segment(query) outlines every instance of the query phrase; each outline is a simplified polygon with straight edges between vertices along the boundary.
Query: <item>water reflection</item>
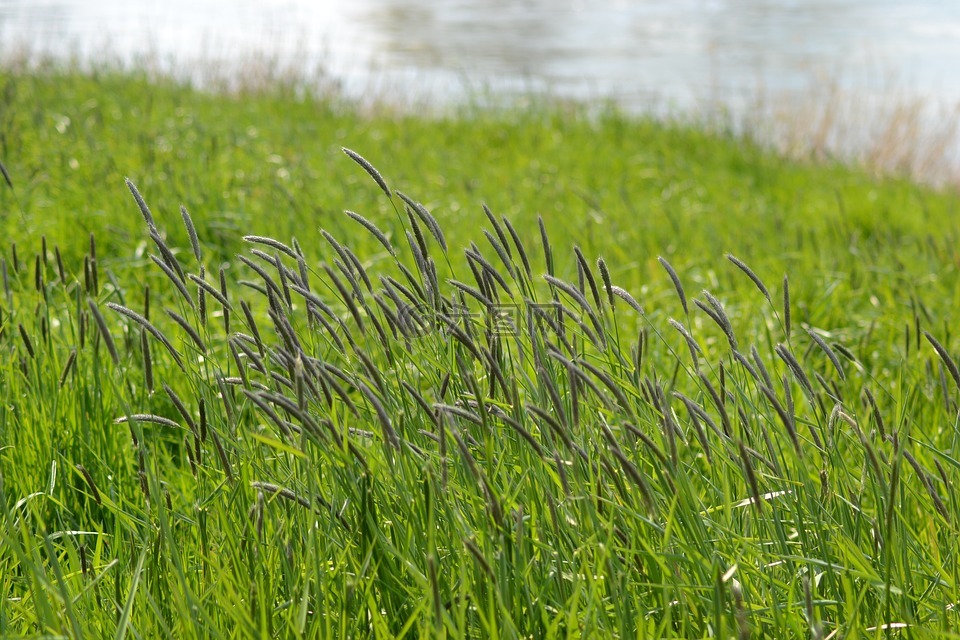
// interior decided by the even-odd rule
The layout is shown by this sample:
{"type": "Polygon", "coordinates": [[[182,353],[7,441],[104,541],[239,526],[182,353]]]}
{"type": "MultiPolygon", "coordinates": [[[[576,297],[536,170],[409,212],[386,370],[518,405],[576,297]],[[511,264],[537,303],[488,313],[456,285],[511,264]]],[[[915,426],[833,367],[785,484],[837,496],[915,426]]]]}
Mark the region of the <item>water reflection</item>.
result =
{"type": "Polygon", "coordinates": [[[892,92],[947,101],[960,99],[960,3],[944,0],[682,0],[667,3],[653,0],[289,0],[25,0],[0,0],[0,55],[25,42],[35,50],[94,57],[107,53],[126,61],[146,55],[182,68],[204,59],[227,63],[257,51],[306,68],[323,63],[354,95],[366,91],[374,77],[404,91],[458,98],[465,84],[510,88],[548,88],[559,95],[580,98],[612,96],[629,108],[646,109],[656,106],[685,109],[717,103],[739,114],[760,97],[805,97],[820,76],[878,103],[892,92]]]}
{"type": "Polygon", "coordinates": [[[960,8],[937,2],[910,4],[896,0],[869,2],[857,0],[686,0],[671,3],[613,1],[589,4],[580,0],[471,1],[367,0],[355,18],[375,29],[376,47],[393,64],[458,71],[490,78],[518,77],[544,81],[563,92],[579,93],[592,90],[626,98],[653,89],[678,102],[755,91],[759,85],[774,92],[805,87],[813,72],[833,73],[868,84],[893,78],[911,82],[926,82],[933,91],[957,91],[957,78],[948,71],[960,67],[960,44],[948,33],[919,42],[918,34],[947,23],[960,28],[960,8]]]}

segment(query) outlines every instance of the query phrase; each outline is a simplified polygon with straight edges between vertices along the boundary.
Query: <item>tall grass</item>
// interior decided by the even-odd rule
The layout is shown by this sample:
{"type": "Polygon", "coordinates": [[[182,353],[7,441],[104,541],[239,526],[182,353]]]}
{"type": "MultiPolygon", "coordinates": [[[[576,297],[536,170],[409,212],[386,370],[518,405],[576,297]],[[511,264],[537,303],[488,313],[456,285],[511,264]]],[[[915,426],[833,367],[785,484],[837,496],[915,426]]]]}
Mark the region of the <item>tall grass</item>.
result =
{"type": "MultiPolygon", "coordinates": [[[[477,202],[474,215],[426,205],[371,152],[330,158],[359,212],[223,228],[183,191],[189,211],[152,202],[160,177],[125,192],[119,179],[104,188],[126,198],[105,216],[114,234],[24,241],[5,252],[0,419],[0,635],[427,637],[796,637],[952,637],[957,634],[957,398],[956,340],[948,321],[957,301],[957,246],[947,197],[838,170],[816,174],[821,180],[858,181],[890,201],[854,209],[844,195],[807,199],[808,222],[792,220],[777,208],[790,197],[772,184],[809,170],[760,155],[742,199],[712,200],[706,194],[739,190],[736,169],[754,158],[706,137],[731,160],[707,170],[696,147],[661,162],[660,198],[636,203],[627,185],[617,214],[609,202],[584,203],[576,222],[553,216],[551,198],[513,217],[477,202]],[[925,218],[892,209],[903,189],[929,205],[925,218]],[[822,212],[826,201],[849,208],[844,215],[822,212]],[[743,211],[702,211],[741,202],[743,211]]],[[[5,162],[17,191],[3,194],[8,225],[19,201],[33,216],[42,203],[40,182],[17,182],[27,161],[5,162]]],[[[618,141],[645,128],[614,118],[598,128],[618,141]]],[[[534,138],[587,125],[556,120],[529,134],[534,138]]],[[[460,180],[453,168],[420,179],[460,180]]]]}
{"type": "MultiPolygon", "coordinates": [[[[758,340],[737,330],[721,299],[705,290],[684,313],[689,354],[679,350],[662,320],[614,295],[612,275],[597,278],[589,261],[579,261],[576,280],[536,275],[520,235],[509,249],[502,221],[488,210],[490,258],[476,244],[467,249],[468,275],[458,273],[439,238],[439,223],[412,199],[395,197],[371,164],[348,150],[396,208],[408,242],[375,268],[331,254],[325,263],[282,240],[249,237],[250,280],[229,280],[203,316],[194,299],[206,293],[201,242],[187,221],[192,252],[168,245],[150,216],[146,221],[166,283],[164,328],[124,304],[135,292],[54,279],[38,290],[17,279],[13,293],[18,332],[4,341],[18,353],[5,375],[9,395],[63,394],[67,414],[17,416],[46,407],[6,406],[8,446],[19,456],[53,456],[43,490],[20,496],[9,487],[36,484],[4,465],[5,632],[154,635],[259,634],[512,636],[566,634],[718,636],[837,635],[896,628],[953,633],[956,462],[950,453],[957,413],[956,366],[944,344],[925,331],[933,352],[899,389],[884,385],[851,347],[810,332],[790,335],[778,321],[758,340]],[[212,320],[240,304],[248,311],[234,333],[212,320]],[[150,350],[165,394],[149,394],[145,377],[150,350]],[[59,444],[73,428],[86,432],[68,451],[59,444]],[[115,416],[96,411],[105,397],[123,410],[115,416]],[[935,373],[947,369],[951,384],[939,387],[935,373]]],[[[730,262],[770,301],[761,276],[733,256],[730,262]]],[[[388,240],[371,222],[357,230],[388,240]]],[[[544,234],[548,254],[565,253],[544,234]]],[[[682,295],[681,276],[663,260],[682,295]]],[[[347,256],[350,243],[329,242],[347,256]]]]}

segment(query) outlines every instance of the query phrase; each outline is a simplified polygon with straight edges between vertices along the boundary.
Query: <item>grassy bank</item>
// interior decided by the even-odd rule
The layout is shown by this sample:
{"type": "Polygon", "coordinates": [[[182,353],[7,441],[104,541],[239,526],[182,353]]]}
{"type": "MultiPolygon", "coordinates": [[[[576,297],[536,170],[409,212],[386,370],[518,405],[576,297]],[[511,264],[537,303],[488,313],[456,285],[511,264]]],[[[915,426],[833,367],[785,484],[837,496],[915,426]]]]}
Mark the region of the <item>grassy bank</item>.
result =
{"type": "Polygon", "coordinates": [[[4,288],[0,365],[0,635],[423,637],[952,637],[958,633],[958,391],[956,311],[960,299],[957,198],[901,181],[879,181],[851,168],[786,162],[747,143],[701,130],[552,105],[433,118],[373,111],[285,91],[216,96],[130,74],[24,74],[0,72],[0,156],[11,183],[0,187],[4,288]]]}

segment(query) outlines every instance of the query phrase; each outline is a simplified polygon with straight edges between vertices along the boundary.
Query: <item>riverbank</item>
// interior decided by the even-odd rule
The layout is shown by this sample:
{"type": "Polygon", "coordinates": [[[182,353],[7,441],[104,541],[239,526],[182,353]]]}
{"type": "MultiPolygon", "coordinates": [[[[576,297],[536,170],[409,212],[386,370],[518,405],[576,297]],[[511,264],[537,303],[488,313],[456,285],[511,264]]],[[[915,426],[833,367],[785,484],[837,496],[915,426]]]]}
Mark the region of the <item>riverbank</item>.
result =
{"type": "MultiPolygon", "coordinates": [[[[774,226],[791,234],[835,228],[838,218],[872,220],[874,201],[889,202],[881,223],[888,228],[906,230],[926,228],[914,213],[918,201],[935,212],[951,209],[953,196],[895,178],[878,178],[855,168],[822,159],[793,162],[723,128],[629,116],[612,106],[580,105],[534,97],[512,106],[465,107],[419,115],[408,107],[394,108],[389,101],[359,104],[338,96],[333,88],[313,95],[293,78],[270,85],[267,72],[245,82],[203,92],[153,72],[112,71],[60,72],[56,66],[26,67],[3,74],[4,161],[18,190],[10,205],[33,213],[29,228],[12,215],[5,230],[13,240],[44,233],[52,242],[72,237],[79,224],[84,232],[120,231],[119,241],[133,236],[134,222],[113,219],[126,200],[114,187],[128,176],[152,196],[158,208],[174,212],[181,201],[190,203],[218,226],[236,225],[257,232],[308,233],[310,241],[320,240],[315,227],[339,223],[343,208],[385,208],[372,197],[358,203],[349,187],[356,182],[338,159],[339,146],[353,146],[386,163],[395,180],[425,199],[457,226],[481,199],[527,228],[538,211],[585,228],[582,242],[589,243],[612,220],[618,244],[648,251],[670,243],[661,230],[684,231],[691,255],[702,253],[704,241],[746,250],[742,225],[753,226],[765,238],[774,226]],[[800,208],[808,205],[819,213],[808,216],[800,208]],[[638,223],[619,224],[625,215],[638,223]]],[[[937,213],[937,222],[949,222],[949,213],[937,213]]]]}
{"type": "Polygon", "coordinates": [[[135,73],[52,71],[0,73],[0,154],[9,182],[0,186],[4,284],[0,363],[0,537],[0,634],[124,635],[499,636],[854,636],[907,628],[918,638],[958,632],[956,497],[957,338],[950,325],[960,299],[957,195],[831,163],[789,160],[730,134],[546,101],[526,106],[426,116],[358,106],[288,86],[216,94],[135,73]]]}

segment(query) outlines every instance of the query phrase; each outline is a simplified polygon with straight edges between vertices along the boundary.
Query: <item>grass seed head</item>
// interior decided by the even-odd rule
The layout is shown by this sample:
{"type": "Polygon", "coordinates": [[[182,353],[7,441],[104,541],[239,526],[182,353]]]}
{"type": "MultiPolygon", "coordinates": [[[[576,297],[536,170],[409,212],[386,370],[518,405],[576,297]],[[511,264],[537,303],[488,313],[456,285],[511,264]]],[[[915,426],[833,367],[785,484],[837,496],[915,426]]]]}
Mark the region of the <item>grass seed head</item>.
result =
{"type": "Polygon", "coordinates": [[[356,152],[346,148],[340,149],[356,163],[361,166],[376,183],[388,198],[392,197],[392,193],[379,171],[363,157],[356,152]]]}
{"type": "Polygon", "coordinates": [[[658,261],[666,271],[672,282],[679,298],[685,315],[689,315],[687,300],[681,281],[678,274],[667,260],[663,256],[658,256],[658,261]]]}

